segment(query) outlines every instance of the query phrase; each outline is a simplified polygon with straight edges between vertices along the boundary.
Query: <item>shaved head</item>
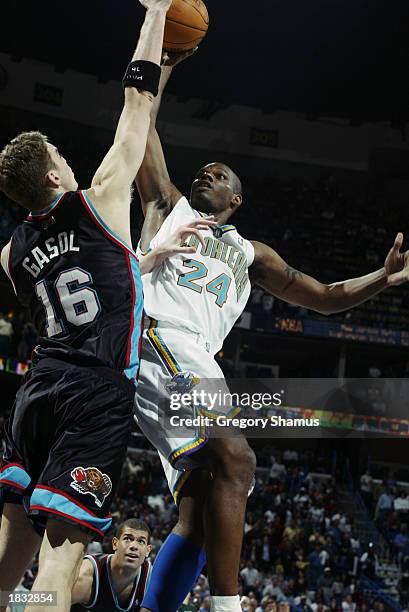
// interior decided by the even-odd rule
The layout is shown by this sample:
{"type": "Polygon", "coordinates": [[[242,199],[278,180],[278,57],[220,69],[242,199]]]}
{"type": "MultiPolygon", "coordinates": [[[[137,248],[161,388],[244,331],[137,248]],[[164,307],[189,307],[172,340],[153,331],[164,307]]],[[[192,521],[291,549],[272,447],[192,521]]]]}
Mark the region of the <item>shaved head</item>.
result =
{"type": "Polygon", "coordinates": [[[226,166],[231,175],[232,187],[234,193],[240,195],[242,195],[242,184],[240,179],[236,173],[230,168],[226,166]]]}

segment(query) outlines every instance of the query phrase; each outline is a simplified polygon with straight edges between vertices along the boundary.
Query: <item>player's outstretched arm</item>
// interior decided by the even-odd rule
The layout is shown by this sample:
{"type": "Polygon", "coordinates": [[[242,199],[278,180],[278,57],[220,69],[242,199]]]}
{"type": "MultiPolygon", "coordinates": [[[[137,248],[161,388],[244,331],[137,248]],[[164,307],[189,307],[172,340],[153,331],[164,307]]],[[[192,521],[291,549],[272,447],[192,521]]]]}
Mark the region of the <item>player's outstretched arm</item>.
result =
{"type": "Polygon", "coordinates": [[[255,249],[255,258],[252,268],[252,277],[254,282],[270,293],[287,302],[294,304],[328,315],[347,310],[356,306],[373,297],[387,287],[401,284],[409,280],[409,250],[404,253],[399,252],[403,241],[403,235],[399,233],[385,261],[384,267],[379,270],[364,276],[331,284],[325,284],[291,267],[272,249],[266,245],[258,242],[252,242],[255,249]]]}
{"type": "Polygon", "coordinates": [[[166,217],[180,199],[182,195],[170,178],[160,138],[156,128],[156,122],[161,103],[163,93],[170,77],[174,66],[194,53],[194,50],[184,53],[165,54],[161,72],[158,94],[152,105],[150,125],[145,155],[135,181],[140,197],[145,220],[141,237],[141,247],[146,249],[152,238],[156,234],[166,217]]]}
{"type": "Polygon", "coordinates": [[[196,251],[196,247],[189,247],[186,243],[188,239],[191,235],[195,235],[205,249],[205,242],[200,230],[204,230],[217,227],[217,223],[212,216],[205,218],[194,219],[188,225],[184,225],[180,227],[168,238],[162,243],[156,247],[140,260],[140,269],[141,275],[149,273],[155,268],[163,263],[165,259],[181,254],[192,254],[196,251]]]}
{"type": "Polygon", "coordinates": [[[7,263],[9,256],[9,255],[11,243],[10,241],[1,251],[1,264],[3,269],[7,274],[7,263]]]}
{"type": "Polygon", "coordinates": [[[73,587],[71,597],[72,599],[71,604],[83,604],[87,605],[90,601],[92,593],[93,580],[94,570],[92,562],[88,559],[84,559],[81,565],[78,577],[73,587]]]}
{"type": "MultiPolygon", "coordinates": [[[[116,231],[126,240],[130,240],[129,221],[130,188],[144,157],[154,91],[158,85],[159,70],[166,12],[172,0],[140,0],[141,4],[146,7],[147,11],[137,47],[131,61],[139,61],[150,62],[142,66],[128,68],[127,73],[133,76],[142,74],[146,89],[129,86],[125,86],[125,102],[118,124],[113,145],[95,174],[88,195],[92,202],[109,226],[116,231]]],[[[139,83],[140,79],[136,77],[135,82],[139,83]]],[[[127,77],[127,84],[131,81],[127,77]]]]}

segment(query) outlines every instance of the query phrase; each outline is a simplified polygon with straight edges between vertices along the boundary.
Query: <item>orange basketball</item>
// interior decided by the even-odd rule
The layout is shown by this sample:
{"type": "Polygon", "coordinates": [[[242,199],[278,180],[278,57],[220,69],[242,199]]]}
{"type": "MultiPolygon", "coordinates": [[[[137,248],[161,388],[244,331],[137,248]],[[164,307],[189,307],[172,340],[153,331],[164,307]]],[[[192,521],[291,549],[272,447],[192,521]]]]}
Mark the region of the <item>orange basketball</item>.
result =
{"type": "Polygon", "coordinates": [[[173,0],[172,4],[167,13],[164,35],[164,41],[163,46],[165,50],[172,51],[184,51],[189,50],[197,46],[202,40],[206,34],[209,23],[209,18],[207,9],[202,0],[173,0]]]}

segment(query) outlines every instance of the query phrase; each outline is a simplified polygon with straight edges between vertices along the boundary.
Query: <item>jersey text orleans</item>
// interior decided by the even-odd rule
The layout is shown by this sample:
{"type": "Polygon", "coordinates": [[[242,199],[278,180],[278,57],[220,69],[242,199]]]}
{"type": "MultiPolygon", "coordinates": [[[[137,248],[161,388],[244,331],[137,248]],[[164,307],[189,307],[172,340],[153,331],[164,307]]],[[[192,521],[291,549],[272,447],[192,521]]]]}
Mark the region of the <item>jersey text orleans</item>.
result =
{"type": "Polygon", "coordinates": [[[204,238],[205,246],[203,247],[196,236],[192,235],[187,245],[196,249],[203,257],[207,257],[218,260],[226,264],[232,271],[235,283],[237,300],[240,298],[249,280],[247,258],[244,252],[237,248],[221,241],[216,238],[212,238],[207,236],[204,238]]]}

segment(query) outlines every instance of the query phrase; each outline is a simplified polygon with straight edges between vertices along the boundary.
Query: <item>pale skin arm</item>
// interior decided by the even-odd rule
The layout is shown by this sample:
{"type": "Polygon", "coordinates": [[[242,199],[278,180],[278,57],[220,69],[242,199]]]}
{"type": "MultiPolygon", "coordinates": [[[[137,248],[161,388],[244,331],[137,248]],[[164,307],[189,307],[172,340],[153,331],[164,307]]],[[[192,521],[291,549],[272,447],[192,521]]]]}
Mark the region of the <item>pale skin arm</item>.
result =
{"type": "Polygon", "coordinates": [[[11,243],[10,241],[2,250],[1,253],[1,264],[4,271],[6,272],[7,268],[7,262],[9,254],[11,243]]]}
{"type": "MultiPolygon", "coordinates": [[[[93,179],[91,187],[87,193],[93,204],[109,227],[121,236],[124,241],[131,245],[130,225],[129,214],[131,198],[131,186],[142,162],[144,156],[150,119],[150,114],[153,98],[151,93],[139,90],[133,87],[127,87],[124,94],[125,100],[123,110],[117,128],[113,145],[102,162],[93,179]]],[[[140,0],[147,10],[137,47],[131,61],[144,60],[160,64],[164,27],[167,10],[172,0],[140,0]]]]}
{"type": "Polygon", "coordinates": [[[93,581],[94,569],[92,562],[88,559],[84,559],[82,562],[77,580],[74,584],[72,591],[72,599],[71,604],[88,604],[91,598],[93,581]]]}
{"type": "Polygon", "coordinates": [[[149,273],[155,268],[160,265],[168,258],[182,254],[192,254],[196,252],[196,248],[186,246],[186,242],[193,233],[205,249],[205,243],[200,230],[204,230],[217,226],[217,222],[213,221],[213,217],[209,217],[205,219],[200,218],[192,220],[189,225],[182,226],[166,240],[140,260],[140,269],[141,275],[149,273]]]}
{"type": "Polygon", "coordinates": [[[403,240],[403,236],[400,232],[396,238],[393,246],[387,256],[383,268],[367,275],[331,284],[324,284],[312,277],[290,267],[273,249],[262,243],[256,242],[252,243],[255,249],[255,260],[251,268],[252,280],[268,292],[289,303],[301,306],[326,315],[344,311],[359,305],[376,295],[387,287],[399,285],[409,280],[409,250],[401,254],[400,250],[403,240]]]}

